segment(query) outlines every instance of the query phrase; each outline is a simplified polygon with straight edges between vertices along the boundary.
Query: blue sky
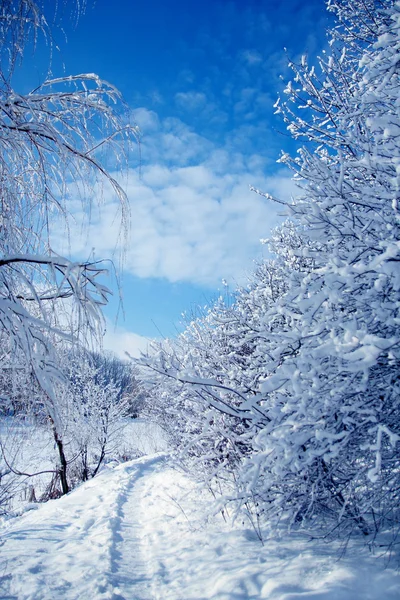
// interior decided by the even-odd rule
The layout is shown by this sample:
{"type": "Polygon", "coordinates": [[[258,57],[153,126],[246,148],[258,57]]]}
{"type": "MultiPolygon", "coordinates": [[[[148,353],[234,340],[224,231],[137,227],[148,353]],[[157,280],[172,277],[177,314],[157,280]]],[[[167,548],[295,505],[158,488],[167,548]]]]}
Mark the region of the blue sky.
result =
{"type": "MultiPolygon", "coordinates": [[[[54,75],[58,75],[63,61],[67,74],[95,72],[121,90],[142,133],[140,170],[138,153],[132,152],[130,170],[126,181],[132,214],[132,225],[123,272],[124,319],[120,317],[116,331],[111,324],[117,312],[116,300],[106,310],[110,330],[105,345],[119,352],[144,347],[143,338],[173,335],[181,325],[183,312],[191,313],[217,296],[224,278],[231,288],[243,283],[254,262],[267,252],[260,242],[278,221],[277,207],[248,190],[250,184],[286,199],[295,191],[289,175],[277,162],[281,150],[295,150],[282,122],[274,114],[273,104],[289,75],[286,63],[306,52],[313,59],[324,46],[328,15],[321,0],[304,3],[294,0],[281,2],[268,0],[208,2],[169,0],[114,0],[97,0],[94,6],[91,0],[75,28],[68,14],[63,21],[66,39],[58,32],[54,35],[61,48],[53,63],[54,75]]],[[[105,205],[102,214],[95,215],[86,242],[77,243],[77,252],[83,253],[94,246],[97,258],[111,255],[116,244],[115,204],[111,198],[105,205]]],[[[22,86],[37,85],[43,77],[43,66],[37,56],[20,81],[22,86]]],[[[69,14],[71,2],[60,9],[69,14]]]]}

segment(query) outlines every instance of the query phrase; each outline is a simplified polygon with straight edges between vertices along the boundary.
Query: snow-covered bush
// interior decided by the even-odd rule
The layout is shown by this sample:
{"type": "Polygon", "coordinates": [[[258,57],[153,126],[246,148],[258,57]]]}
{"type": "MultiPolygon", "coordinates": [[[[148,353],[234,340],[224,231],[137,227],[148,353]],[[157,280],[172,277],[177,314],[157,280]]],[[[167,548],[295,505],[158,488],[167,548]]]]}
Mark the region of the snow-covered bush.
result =
{"type": "Polygon", "coordinates": [[[323,512],[336,518],[342,526],[357,526],[365,533],[370,533],[396,517],[392,512],[398,505],[399,473],[399,398],[398,391],[399,329],[399,284],[397,264],[399,260],[398,214],[400,150],[399,138],[400,4],[391,2],[330,3],[330,8],[336,12],[339,21],[332,33],[332,55],[320,61],[320,75],[304,61],[295,67],[295,82],[287,87],[289,102],[277,104],[295,138],[309,141],[294,161],[285,156],[281,159],[292,167],[303,192],[290,207],[292,218],[311,239],[321,243],[317,253],[306,248],[298,254],[313,257],[313,269],[304,277],[294,273],[289,280],[289,289],[270,313],[283,315],[287,324],[281,338],[281,352],[270,365],[272,372],[259,388],[275,418],[256,437],[257,458],[248,466],[248,481],[263,473],[262,494],[269,498],[271,489],[281,490],[279,504],[290,507],[293,520],[323,512]],[[301,105],[296,112],[291,107],[300,101],[301,105]]]}

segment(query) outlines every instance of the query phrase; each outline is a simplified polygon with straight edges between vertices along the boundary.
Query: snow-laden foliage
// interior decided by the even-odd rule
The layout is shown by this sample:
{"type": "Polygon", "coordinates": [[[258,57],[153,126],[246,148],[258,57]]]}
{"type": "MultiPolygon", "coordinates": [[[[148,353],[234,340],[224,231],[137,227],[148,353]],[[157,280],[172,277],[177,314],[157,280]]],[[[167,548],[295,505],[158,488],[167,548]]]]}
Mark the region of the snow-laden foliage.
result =
{"type": "Polygon", "coordinates": [[[39,6],[33,0],[1,0],[0,5],[0,334],[7,339],[0,357],[0,369],[8,369],[10,356],[21,355],[44,392],[47,413],[53,425],[56,442],[63,463],[60,414],[54,384],[60,375],[53,343],[60,337],[74,339],[98,333],[102,305],[106,303],[109,292],[101,280],[107,269],[101,262],[78,262],[56,254],[51,246],[50,229],[56,222],[68,230],[71,215],[80,199],[84,211],[90,213],[90,204],[100,199],[102,184],[110,186],[120,200],[122,231],[126,231],[129,215],[126,197],[119,184],[106,168],[108,163],[114,169],[123,160],[125,144],[135,137],[137,131],[128,125],[124,116],[124,107],[119,91],[94,74],[65,75],[47,80],[26,95],[13,89],[13,75],[21,63],[26,49],[32,50],[43,38],[52,49],[52,33],[39,6]]]}
{"type": "Polygon", "coordinates": [[[294,159],[284,154],[280,159],[294,170],[301,193],[287,207],[291,225],[285,224],[274,234],[271,245],[278,257],[261,265],[248,289],[239,291],[233,307],[213,306],[206,317],[194,323],[171,346],[163,345],[149,364],[161,379],[173,379],[165,412],[184,410],[179,422],[189,421],[186,445],[194,438],[209,463],[219,458],[218,439],[223,440],[237,458],[232,473],[239,499],[253,498],[270,518],[286,516],[291,524],[329,519],[335,531],[373,533],[396,523],[400,484],[399,344],[400,276],[399,206],[400,194],[400,4],[391,0],[330,2],[327,7],[336,13],[336,26],[330,33],[330,52],[323,55],[317,68],[308,66],[306,57],[292,67],[296,77],[286,88],[287,100],[281,99],[275,104],[294,138],[306,142],[294,159]]]}

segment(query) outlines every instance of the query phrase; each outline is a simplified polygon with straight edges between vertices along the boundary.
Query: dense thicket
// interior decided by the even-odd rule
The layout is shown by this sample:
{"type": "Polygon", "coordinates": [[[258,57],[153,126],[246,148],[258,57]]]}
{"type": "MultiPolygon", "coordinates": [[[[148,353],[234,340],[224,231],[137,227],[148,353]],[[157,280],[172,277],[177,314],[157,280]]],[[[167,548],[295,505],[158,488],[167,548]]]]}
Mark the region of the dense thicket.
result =
{"type": "Polygon", "coordinates": [[[310,67],[305,56],[299,64],[291,64],[295,78],[286,88],[287,99],[275,104],[294,138],[305,142],[295,159],[283,154],[281,161],[292,167],[301,192],[287,207],[289,219],[270,237],[275,258],[260,265],[248,287],[237,291],[233,306],[219,302],[203,317],[193,322],[177,340],[161,345],[152,359],[146,359],[155,380],[154,400],[177,446],[185,448],[187,461],[200,473],[200,464],[210,485],[221,477],[231,484],[230,496],[247,506],[251,501],[272,520],[285,517],[290,524],[324,523],[335,532],[374,534],[398,521],[400,482],[399,346],[400,274],[399,205],[400,197],[400,4],[391,0],[332,0],[327,7],[336,14],[336,25],[330,32],[330,51],[323,54],[316,67],[310,67]]]}

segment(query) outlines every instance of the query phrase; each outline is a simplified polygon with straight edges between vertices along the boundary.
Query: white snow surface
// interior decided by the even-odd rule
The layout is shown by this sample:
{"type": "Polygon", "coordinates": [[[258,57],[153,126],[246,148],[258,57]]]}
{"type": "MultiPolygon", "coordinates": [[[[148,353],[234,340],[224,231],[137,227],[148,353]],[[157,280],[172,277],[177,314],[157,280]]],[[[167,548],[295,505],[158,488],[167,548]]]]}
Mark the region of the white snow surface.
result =
{"type": "Polygon", "coordinates": [[[207,519],[212,499],[185,474],[174,468],[166,454],[160,453],[115,466],[108,466],[95,478],[87,482],[63,498],[40,505],[30,505],[31,509],[21,516],[5,521],[0,530],[0,598],[24,600],[202,600],[208,599],[235,600],[264,598],[270,600],[398,600],[400,593],[400,574],[396,564],[387,563],[387,559],[370,554],[365,546],[359,542],[352,543],[339,561],[337,545],[312,542],[300,534],[270,537],[262,546],[253,531],[245,525],[233,527],[218,515],[207,519]]]}

